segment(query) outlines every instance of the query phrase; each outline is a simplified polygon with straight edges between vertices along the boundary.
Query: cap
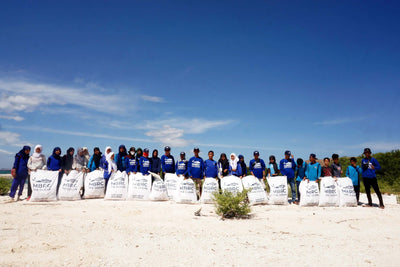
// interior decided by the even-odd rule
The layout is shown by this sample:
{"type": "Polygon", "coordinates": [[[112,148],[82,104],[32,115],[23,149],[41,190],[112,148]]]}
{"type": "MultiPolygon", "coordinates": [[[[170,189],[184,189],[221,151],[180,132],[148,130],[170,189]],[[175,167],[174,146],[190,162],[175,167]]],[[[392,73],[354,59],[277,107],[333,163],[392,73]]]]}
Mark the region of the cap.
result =
{"type": "Polygon", "coordinates": [[[364,151],[364,153],[372,153],[370,148],[365,148],[364,151]]]}
{"type": "Polygon", "coordinates": [[[150,150],[146,148],[142,151],[145,153],[148,153],[149,151],[150,150]]]}
{"type": "Polygon", "coordinates": [[[169,146],[165,146],[164,151],[170,151],[171,149],[169,146]]]}
{"type": "Polygon", "coordinates": [[[197,151],[195,150],[200,151],[198,147],[194,147],[193,151],[197,151]]]}
{"type": "Polygon", "coordinates": [[[259,151],[254,151],[253,155],[259,155],[259,151]]]}
{"type": "Polygon", "coordinates": [[[181,152],[180,155],[185,155],[185,152],[181,152]]]}
{"type": "Polygon", "coordinates": [[[240,159],[244,158],[243,155],[239,155],[238,158],[240,159]]]}
{"type": "Polygon", "coordinates": [[[311,152],[310,157],[316,158],[316,154],[312,153],[311,152]]]}
{"type": "Polygon", "coordinates": [[[288,150],[286,150],[285,152],[285,156],[286,155],[290,156],[291,154],[292,153],[288,150]]]}

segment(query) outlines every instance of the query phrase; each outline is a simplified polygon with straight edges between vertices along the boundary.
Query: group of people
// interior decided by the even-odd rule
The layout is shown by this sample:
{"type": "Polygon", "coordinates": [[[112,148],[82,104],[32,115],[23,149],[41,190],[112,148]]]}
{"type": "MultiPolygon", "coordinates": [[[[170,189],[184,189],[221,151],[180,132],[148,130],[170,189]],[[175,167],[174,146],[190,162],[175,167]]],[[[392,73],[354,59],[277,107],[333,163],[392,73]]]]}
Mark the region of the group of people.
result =
{"type": "MultiPolygon", "coordinates": [[[[233,175],[241,178],[249,174],[255,176],[265,186],[266,177],[283,175],[287,177],[287,181],[291,188],[292,203],[298,204],[301,196],[299,188],[300,182],[305,180],[318,182],[321,177],[332,177],[336,179],[342,177],[343,171],[337,154],[332,155],[332,164],[329,158],[324,158],[324,167],[319,164],[315,154],[310,154],[308,163],[299,157],[295,162],[293,154],[288,150],[284,152],[284,158],[277,164],[275,156],[270,156],[268,166],[261,157],[258,151],[254,151],[253,156],[247,167],[243,156],[231,153],[228,160],[226,153],[221,153],[218,161],[214,160],[214,152],[210,150],[207,159],[203,160],[199,155],[200,151],[198,147],[193,148],[193,156],[187,161],[185,152],[181,152],[179,159],[175,163],[175,159],[171,154],[171,149],[168,145],[164,149],[164,153],[160,159],[157,148],[153,150],[151,157],[149,157],[149,149],[130,147],[129,152],[124,145],[119,146],[118,153],[114,153],[111,147],[107,146],[103,155],[99,148],[95,147],[91,157],[86,147],[78,148],[76,155],[74,148],[70,147],[65,155],[61,156],[61,148],[55,147],[51,156],[47,159],[42,153],[42,145],[36,145],[34,152],[30,157],[30,146],[25,146],[16,154],[12,172],[13,180],[10,195],[13,201],[18,188],[18,199],[20,199],[26,179],[28,179],[28,201],[32,192],[29,173],[41,169],[45,169],[60,172],[58,184],[59,186],[63,173],[67,174],[72,170],[87,172],[98,170],[104,170],[104,176],[106,187],[109,179],[113,172],[140,173],[147,176],[151,172],[163,176],[167,173],[173,173],[186,179],[191,178],[197,185],[201,193],[203,178],[210,178],[221,179],[226,176],[233,175]],[[296,186],[297,188],[297,200],[296,197],[296,186]]],[[[372,206],[370,188],[373,188],[379,199],[380,208],[384,208],[382,197],[378,185],[375,171],[382,169],[377,160],[373,157],[370,149],[365,147],[361,167],[357,163],[357,159],[353,157],[349,160],[351,164],[346,170],[346,176],[352,180],[358,203],[359,202],[360,184],[359,176],[362,176],[368,200],[367,206],[372,206]]]]}

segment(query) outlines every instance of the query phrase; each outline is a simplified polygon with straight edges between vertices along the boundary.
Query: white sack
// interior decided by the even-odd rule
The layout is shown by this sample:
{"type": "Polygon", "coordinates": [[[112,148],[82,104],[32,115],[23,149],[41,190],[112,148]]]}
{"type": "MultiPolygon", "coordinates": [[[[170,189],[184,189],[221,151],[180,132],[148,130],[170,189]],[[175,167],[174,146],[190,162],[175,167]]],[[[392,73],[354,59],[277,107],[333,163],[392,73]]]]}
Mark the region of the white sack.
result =
{"type": "Polygon", "coordinates": [[[94,170],[86,175],[84,181],[84,185],[85,189],[84,196],[85,199],[98,198],[104,198],[105,185],[104,172],[105,171],[99,170],[94,170]]]}
{"type": "Polygon", "coordinates": [[[179,188],[178,188],[180,181],[177,175],[175,174],[170,173],[166,173],[164,182],[167,189],[167,192],[169,199],[175,199],[178,193],[179,188]]]}
{"type": "Polygon", "coordinates": [[[263,188],[258,178],[255,177],[250,175],[250,176],[243,177],[241,181],[242,181],[243,187],[246,189],[251,189],[251,191],[247,193],[250,205],[263,204],[267,204],[268,200],[266,192],[263,188]]]}
{"type": "Polygon", "coordinates": [[[128,197],[129,199],[148,200],[151,192],[152,179],[151,175],[143,175],[142,173],[138,173],[134,174],[132,172],[129,176],[129,184],[128,197]]]}
{"type": "Polygon", "coordinates": [[[288,204],[288,196],[287,177],[285,176],[273,176],[267,178],[268,184],[270,189],[269,198],[269,204],[278,205],[284,205],[288,204]]]}
{"type": "Polygon", "coordinates": [[[127,198],[128,192],[128,176],[125,171],[123,172],[117,171],[112,173],[109,179],[106,191],[105,199],[108,200],[124,200],[127,198]]]}
{"type": "Polygon", "coordinates": [[[193,204],[197,202],[197,198],[196,187],[192,179],[188,179],[181,181],[179,184],[179,189],[178,194],[176,200],[177,203],[180,203],[193,204]]]}
{"type": "Polygon", "coordinates": [[[49,201],[57,201],[57,197],[56,195],[58,179],[59,172],[57,171],[38,170],[31,173],[30,179],[32,188],[32,193],[30,201],[34,202],[49,201]]]}
{"type": "Polygon", "coordinates": [[[339,206],[339,192],[338,187],[334,178],[330,177],[323,177],[322,179],[321,177],[320,187],[320,191],[319,206],[325,207],[332,206],[336,207],[339,206]]]}
{"type": "Polygon", "coordinates": [[[243,190],[243,186],[240,178],[236,176],[232,175],[222,178],[221,183],[221,187],[222,191],[228,191],[233,193],[233,194],[244,191],[243,190]]]}
{"type": "Polygon", "coordinates": [[[358,203],[357,204],[356,194],[354,190],[353,184],[351,179],[347,177],[340,177],[342,178],[338,178],[337,182],[339,190],[339,203],[340,207],[356,207],[358,203]]]}
{"type": "Polygon", "coordinates": [[[58,196],[59,200],[80,200],[81,198],[80,191],[83,185],[83,180],[84,174],[83,172],[79,172],[75,170],[72,170],[68,175],[66,174],[63,175],[60,187],[59,188],[58,196]]]}
{"type": "Polygon", "coordinates": [[[149,198],[153,201],[165,201],[169,199],[168,196],[166,187],[162,179],[156,179],[153,183],[151,191],[149,198]]]}
{"type": "Polygon", "coordinates": [[[201,203],[205,203],[206,204],[215,202],[213,199],[213,194],[214,192],[218,192],[219,189],[218,182],[215,178],[206,178],[204,181],[202,188],[202,192],[200,200],[201,203]]]}
{"type": "Polygon", "coordinates": [[[319,203],[319,192],[318,183],[314,181],[310,181],[304,180],[306,181],[301,181],[300,186],[300,206],[317,206],[319,203]]]}

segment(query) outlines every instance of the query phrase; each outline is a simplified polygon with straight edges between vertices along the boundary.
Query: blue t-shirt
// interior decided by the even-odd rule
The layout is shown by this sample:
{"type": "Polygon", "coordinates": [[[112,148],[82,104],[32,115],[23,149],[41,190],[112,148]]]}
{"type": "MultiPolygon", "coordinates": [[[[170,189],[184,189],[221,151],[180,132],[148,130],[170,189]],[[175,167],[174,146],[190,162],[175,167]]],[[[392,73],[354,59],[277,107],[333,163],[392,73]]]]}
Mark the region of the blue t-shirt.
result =
{"type": "Polygon", "coordinates": [[[204,164],[205,166],[205,171],[204,171],[206,179],[207,178],[216,178],[218,175],[218,166],[217,162],[213,160],[207,159],[204,164]]]}
{"type": "Polygon", "coordinates": [[[200,157],[193,157],[189,160],[188,165],[188,170],[189,176],[193,177],[194,178],[203,178],[204,170],[204,162],[202,158],[200,157]]]}
{"type": "Polygon", "coordinates": [[[307,164],[306,171],[306,176],[310,181],[314,181],[320,178],[321,176],[321,165],[317,162],[313,164],[311,163],[307,164]]]}
{"type": "Polygon", "coordinates": [[[126,170],[127,173],[132,172],[137,172],[137,163],[136,158],[125,157],[125,166],[127,167],[126,170]]]}
{"type": "Polygon", "coordinates": [[[187,167],[188,163],[187,160],[181,160],[176,163],[176,174],[178,175],[182,175],[186,176],[187,174],[187,167]]]}
{"type": "Polygon", "coordinates": [[[282,174],[288,178],[293,178],[295,177],[295,173],[296,165],[294,160],[293,158],[288,160],[286,159],[282,159],[280,162],[280,170],[282,174]]]}
{"type": "Polygon", "coordinates": [[[362,161],[362,177],[365,178],[375,178],[376,176],[376,175],[375,171],[381,169],[381,167],[377,160],[374,158],[369,159],[365,158],[362,161]],[[374,169],[372,169],[372,166],[374,166],[374,169]]]}
{"type": "Polygon", "coordinates": [[[346,172],[346,176],[350,178],[352,181],[354,186],[358,186],[359,184],[359,176],[362,172],[362,171],[361,167],[358,166],[354,167],[351,165],[347,167],[346,172]]]}
{"type": "Polygon", "coordinates": [[[250,172],[253,172],[254,176],[258,178],[259,179],[263,178],[263,171],[265,171],[266,165],[265,167],[265,163],[262,159],[258,159],[257,161],[254,159],[252,159],[249,163],[249,168],[250,172]]]}
{"type": "Polygon", "coordinates": [[[175,173],[175,164],[174,157],[171,155],[168,156],[164,154],[161,158],[161,163],[163,172],[168,173],[175,173]]]}
{"type": "Polygon", "coordinates": [[[305,176],[306,169],[307,165],[304,161],[301,167],[296,166],[296,168],[297,176],[296,181],[302,181],[305,176]]]}
{"type": "Polygon", "coordinates": [[[143,156],[141,156],[139,161],[140,167],[140,172],[144,175],[148,175],[150,170],[151,170],[151,164],[149,159],[143,156]]]}

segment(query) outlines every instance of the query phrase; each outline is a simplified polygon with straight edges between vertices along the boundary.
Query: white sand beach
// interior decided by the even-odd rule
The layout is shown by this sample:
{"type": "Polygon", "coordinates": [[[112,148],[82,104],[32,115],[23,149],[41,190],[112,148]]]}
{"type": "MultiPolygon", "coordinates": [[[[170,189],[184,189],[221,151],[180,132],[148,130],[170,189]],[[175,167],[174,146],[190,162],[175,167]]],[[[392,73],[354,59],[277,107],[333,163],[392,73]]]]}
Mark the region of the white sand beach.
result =
{"type": "Polygon", "coordinates": [[[221,220],[214,212],[213,205],[185,205],[172,202],[106,201],[102,199],[68,202],[40,203],[30,203],[26,201],[4,204],[5,197],[0,197],[0,211],[2,215],[0,222],[0,266],[196,266],[399,266],[400,256],[397,250],[400,246],[400,208],[394,196],[385,196],[386,209],[355,207],[357,208],[339,208],[301,207],[295,205],[279,206],[264,205],[252,207],[253,218],[246,220],[221,220]],[[194,216],[194,212],[201,207],[201,217],[194,216]]]}

